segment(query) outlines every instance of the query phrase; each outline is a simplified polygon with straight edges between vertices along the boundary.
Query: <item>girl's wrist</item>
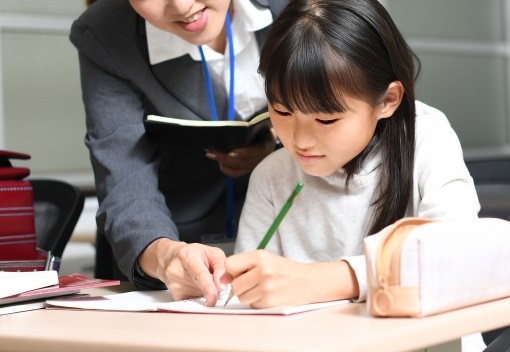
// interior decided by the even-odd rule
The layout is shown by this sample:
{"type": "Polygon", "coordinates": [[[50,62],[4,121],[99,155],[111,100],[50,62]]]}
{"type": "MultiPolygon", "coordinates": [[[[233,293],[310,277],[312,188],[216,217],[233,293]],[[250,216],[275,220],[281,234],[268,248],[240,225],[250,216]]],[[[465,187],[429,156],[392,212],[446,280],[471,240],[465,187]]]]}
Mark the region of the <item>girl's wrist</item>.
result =
{"type": "Polygon", "coordinates": [[[323,262],[306,264],[309,270],[311,280],[309,283],[311,289],[309,292],[311,296],[308,300],[311,302],[323,302],[344,299],[351,299],[359,296],[359,292],[358,283],[354,272],[347,262],[343,261],[337,262],[323,262]]]}

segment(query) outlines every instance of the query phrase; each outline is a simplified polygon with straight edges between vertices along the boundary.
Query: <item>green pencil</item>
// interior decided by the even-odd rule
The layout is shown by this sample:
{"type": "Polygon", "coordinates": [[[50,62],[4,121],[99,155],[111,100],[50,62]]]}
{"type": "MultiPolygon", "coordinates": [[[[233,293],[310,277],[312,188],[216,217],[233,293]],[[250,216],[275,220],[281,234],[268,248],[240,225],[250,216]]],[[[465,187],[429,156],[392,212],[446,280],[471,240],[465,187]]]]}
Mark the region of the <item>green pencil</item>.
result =
{"type": "Polygon", "coordinates": [[[287,213],[293,202],[295,198],[302,188],[304,183],[298,182],[295,187],[292,193],[278,214],[262,240],[257,248],[258,249],[264,249],[276,231],[281,222],[287,213]]]}
{"type": "MultiPolygon", "coordinates": [[[[280,211],[260,243],[257,249],[264,249],[274,234],[293,203],[294,199],[303,187],[303,182],[298,182],[295,187],[293,191],[280,211]]],[[[233,291],[231,290],[227,299],[224,305],[225,306],[230,300],[234,295],[233,291]]]]}

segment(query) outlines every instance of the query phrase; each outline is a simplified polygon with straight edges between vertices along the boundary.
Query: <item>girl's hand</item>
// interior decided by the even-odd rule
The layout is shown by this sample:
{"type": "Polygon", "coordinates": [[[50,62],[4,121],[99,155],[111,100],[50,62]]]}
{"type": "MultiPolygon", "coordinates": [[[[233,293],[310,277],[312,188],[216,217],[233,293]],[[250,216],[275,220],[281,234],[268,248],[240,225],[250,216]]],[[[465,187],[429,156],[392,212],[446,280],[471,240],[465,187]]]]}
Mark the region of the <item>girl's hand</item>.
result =
{"type": "Polygon", "coordinates": [[[287,305],[299,305],[358,297],[359,291],[354,273],[346,261],[313,263],[300,263],[290,259],[279,256],[264,250],[257,250],[251,252],[229,256],[225,263],[226,274],[221,277],[221,283],[231,283],[233,291],[241,303],[248,304],[254,308],[262,308],[287,305]]]}
{"type": "Polygon", "coordinates": [[[306,288],[310,283],[310,274],[305,265],[283,257],[274,254],[264,250],[258,250],[252,252],[230,256],[225,263],[226,273],[222,278],[220,282],[227,283],[231,281],[233,293],[238,296],[241,303],[248,304],[255,308],[261,308],[285,305],[296,305],[305,304],[311,302],[312,298],[307,295],[306,288]]]}
{"type": "Polygon", "coordinates": [[[230,177],[238,177],[249,173],[268,155],[275,149],[276,143],[275,137],[273,133],[268,131],[257,143],[247,147],[234,149],[227,152],[223,152],[210,149],[205,150],[207,159],[216,160],[219,164],[221,172],[230,177]]]}

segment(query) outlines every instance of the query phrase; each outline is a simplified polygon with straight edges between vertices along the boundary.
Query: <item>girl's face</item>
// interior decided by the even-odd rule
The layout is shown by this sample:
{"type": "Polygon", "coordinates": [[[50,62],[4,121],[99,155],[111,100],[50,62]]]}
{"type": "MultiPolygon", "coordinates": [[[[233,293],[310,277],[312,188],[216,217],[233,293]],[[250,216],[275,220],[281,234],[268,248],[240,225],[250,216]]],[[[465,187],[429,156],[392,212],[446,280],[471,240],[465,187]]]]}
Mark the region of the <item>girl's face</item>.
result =
{"type": "Polygon", "coordinates": [[[170,32],[180,37],[191,44],[201,45],[208,44],[215,41],[221,33],[225,23],[226,14],[230,4],[230,0],[201,0],[197,1],[193,0],[129,0],[135,11],[146,20],[159,29],[170,32]]]}
{"type": "Polygon", "coordinates": [[[269,106],[270,117],[275,131],[283,145],[298,163],[305,173],[316,176],[326,176],[335,172],[344,166],[362,151],[368,144],[373,137],[378,119],[386,117],[381,115],[383,106],[374,108],[364,101],[346,97],[344,101],[349,108],[346,112],[330,114],[304,114],[298,111],[291,113],[281,105],[269,106]]]}

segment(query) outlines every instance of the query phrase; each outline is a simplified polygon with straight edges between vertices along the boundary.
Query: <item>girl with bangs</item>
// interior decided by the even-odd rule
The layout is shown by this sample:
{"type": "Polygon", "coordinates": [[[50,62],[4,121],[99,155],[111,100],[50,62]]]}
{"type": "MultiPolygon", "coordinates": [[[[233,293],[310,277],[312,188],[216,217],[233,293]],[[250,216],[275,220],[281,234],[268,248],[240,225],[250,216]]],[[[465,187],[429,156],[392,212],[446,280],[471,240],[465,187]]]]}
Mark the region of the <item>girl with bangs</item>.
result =
{"type": "Polygon", "coordinates": [[[365,300],[367,288],[365,259],[362,254],[363,239],[404,217],[413,216],[439,219],[450,218],[476,218],[480,207],[472,179],[465,165],[459,140],[444,114],[434,108],[415,100],[415,81],[419,71],[419,63],[383,6],[377,0],[295,0],[290,2],[275,22],[262,49],[259,70],[264,78],[272,124],[284,148],[266,157],[252,174],[240,222],[235,254],[226,260],[227,273],[221,281],[232,283],[232,290],[241,302],[257,308],[285,305],[296,305],[340,299],[365,300]],[[278,213],[295,184],[303,181],[304,187],[265,250],[254,250],[278,213]]]}

